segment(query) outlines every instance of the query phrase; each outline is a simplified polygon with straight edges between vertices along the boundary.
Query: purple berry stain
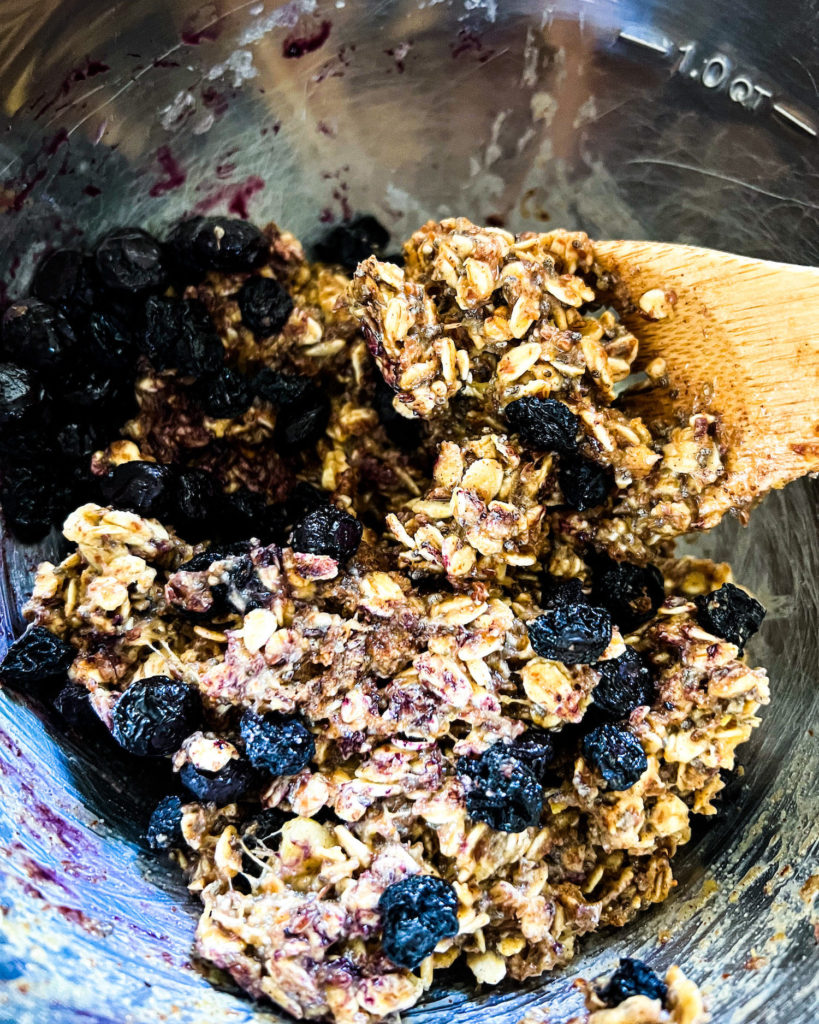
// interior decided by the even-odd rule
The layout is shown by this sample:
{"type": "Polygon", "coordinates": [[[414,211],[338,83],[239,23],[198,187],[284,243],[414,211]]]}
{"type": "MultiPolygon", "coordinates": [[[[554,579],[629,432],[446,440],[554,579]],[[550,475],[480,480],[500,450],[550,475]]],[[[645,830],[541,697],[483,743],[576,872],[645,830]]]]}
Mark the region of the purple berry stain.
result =
{"type": "Polygon", "coordinates": [[[58,130],[53,137],[44,144],[44,152],[48,155],[54,155],[59,149],[63,145],[68,143],[69,138],[67,130],[63,127],[58,130]]]}
{"type": "Polygon", "coordinates": [[[391,57],[395,63],[395,67],[399,74],[403,73],[405,69],[405,64],[406,58],[412,46],[413,41],[411,39],[398,44],[394,47],[384,50],[385,54],[391,57]]]}
{"type": "Polygon", "coordinates": [[[106,73],[110,70],[110,66],[98,59],[88,57],[84,64],[71,70],[65,78],[56,93],[39,108],[35,114],[35,119],[39,119],[43,114],[62,98],[68,96],[72,89],[78,84],[106,73]]]}
{"type": "Polygon", "coordinates": [[[195,204],[194,213],[203,214],[221,206],[226,206],[227,212],[235,216],[247,219],[249,215],[249,202],[251,198],[265,187],[264,180],[258,176],[252,175],[243,182],[220,186],[205,196],[195,204]]]}
{"type": "Polygon", "coordinates": [[[309,36],[299,36],[291,35],[284,40],[282,52],[284,57],[290,59],[303,57],[306,53],[313,52],[320,48],[329,38],[332,26],[330,20],[324,20],[314,34],[309,36]]]}
{"type": "Polygon", "coordinates": [[[214,118],[220,118],[227,110],[229,105],[229,101],[227,96],[211,86],[203,89],[201,95],[204,106],[213,114],[214,118]]]}
{"type": "Polygon", "coordinates": [[[156,153],[156,160],[165,176],[153,184],[148,192],[151,197],[161,196],[183,185],[187,177],[187,173],[176,160],[167,146],[161,146],[156,153]]]}
{"type": "Polygon", "coordinates": [[[486,49],[479,35],[466,28],[461,28],[458,33],[457,42],[450,44],[451,58],[457,58],[463,54],[472,53],[476,54],[476,58],[479,63],[484,63],[496,54],[493,49],[486,49]]]}
{"type": "Polygon", "coordinates": [[[183,44],[191,46],[197,46],[204,42],[212,42],[219,38],[221,27],[219,16],[216,7],[212,4],[206,4],[185,21],[180,32],[180,38],[183,44]]]}

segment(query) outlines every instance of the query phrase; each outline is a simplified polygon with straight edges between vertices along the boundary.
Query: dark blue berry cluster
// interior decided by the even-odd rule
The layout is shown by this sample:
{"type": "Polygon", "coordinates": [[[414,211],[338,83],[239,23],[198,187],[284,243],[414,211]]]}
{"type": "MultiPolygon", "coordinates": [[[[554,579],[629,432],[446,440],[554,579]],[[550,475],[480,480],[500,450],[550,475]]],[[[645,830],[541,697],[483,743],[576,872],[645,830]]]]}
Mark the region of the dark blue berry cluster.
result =
{"type": "Polygon", "coordinates": [[[613,485],[611,470],[579,454],[578,436],[580,429],[580,419],[566,404],[554,398],[524,397],[508,404],[504,411],[512,432],[517,433],[523,446],[538,452],[554,452],[559,458],[557,478],[564,501],[567,506],[578,511],[584,511],[603,505],[613,485]]]}
{"type": "Polygon", "coordinates": [[[539,823],[543,803],[541,774],[551,756],[546,741],[531,740],[528,749],[501,742],[495,744],[477,757],[461,757],[457,763],[457,773],[465,787],[467,811],[474,820],[486,822],[495,830],[510,832],[520,832],[539,823]]]}
{"type": "MultiPolygon", "coordinates": [[[[119,467],[110,478],[99,481],[90,472],[90,455],[118,436],[121,425],[136,412],[133,383],[142,359],[159,372],[173,371],[202,415],[215,419],[241,417],[257,397],[266,397],[251,378],[226,362],[224,346],[206,307],[196,299],[181,298],[186,284],[199,282],[211,270],[249,275],[238,288],[236,299],[243,322],[258,339],[281,332],[294,305],[285,286],[273,278],[254,273],[266,259],[269,244],[260,230],[245,221],[222,217],[194,217],[179,224],[162,243],[140,228],[126,227],[114,230],[99,240],[92,255],[73,249],[57,249],[41,261],[32,279],[31,296],[12,303],[5,312],[0,341],[0,497],[10,529],[23,542],[38,541],[75,506],[89,500],[107,501],[146,515],[167,515],[191,541],[215,532],[218,481],[203,470],[185,470],[178,479],[166,466],[119,467]]],[[[316,387],[310,395],[277,411],[274,444],[282,455],[291,455],[314,443],[327,426],[329,402],[316,387]]]]}

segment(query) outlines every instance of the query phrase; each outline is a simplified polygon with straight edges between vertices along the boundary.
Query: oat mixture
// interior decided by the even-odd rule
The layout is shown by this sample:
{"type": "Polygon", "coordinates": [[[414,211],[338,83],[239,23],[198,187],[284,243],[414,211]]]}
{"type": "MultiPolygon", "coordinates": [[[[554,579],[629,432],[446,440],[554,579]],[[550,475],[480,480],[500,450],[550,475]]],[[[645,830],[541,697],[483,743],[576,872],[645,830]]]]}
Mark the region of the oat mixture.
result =
{"type": "MultiPolygon", "coordinates": [[[[131,753],[169,757],[180,787],[157,808],[148,831],[152,846],[171,850],[203,904],[195,951],[257,997],[267,997],[297,1017],[367,1024],[414,1005],[441,969],[462,956],[479,984],[532,977],[568,962],[584,933],[625,922],[672,891],[672,856],[690,837],[690,814],[715,814],[714,799],[769,695],[766,672],[744,662],[743,646],[765,613],[720,564],[673,556],[674,537],[713,525],[726,510],[712,499],[726,459],[713,418],[701,413],[659,435],[623,410],[618,394],[639,352],[613,305],[614,283],[595,261],[593,243],[582,233],[513,234],[453,219],[425,225],[405,244],[402,265],[370,255],[351,274],[330,263],[308,262],[297,240],[272,225],[265,230],[263,258],[241,270],[213,261],[196,282],[149,301],[157,318],[182,298],[203,304],[230,365],[204,391],[182,364],[145,349],[138,365],[136,413],[121,437],[93,456],[103,492],[68,515],[63,533],[75,548],[60,565],[41,564],[27,610],[29,646],[60,637],[72,686],[85,688],[95,712],[131,753]],[[228,510],[217,523],[178,490],[166,499],[171,462],[228,510]]],[[[597,1007],[594,1023],[702,1019],[640,1004],[631,1016],[597,1007]]],[[[20,670],[22,638],[5,663],[5,679],[20,670]]]]}
{"type": "MultiPolygon", "coordinates": [[[[687,977],[677,965],[671,965],[663,981],[641,961],[625,958],[608,979],[599,979],[592,984],[583,978],[574,984],[584,994],[586,1013],[572,1018],[567,1024],[706,1024],[710,1019],[702,993],[697,985],[687,977]]],[[[536,1008],[528,1012],[518,1024],[549,1024],[548,1007],[543,1010],[536,1008]]]]}

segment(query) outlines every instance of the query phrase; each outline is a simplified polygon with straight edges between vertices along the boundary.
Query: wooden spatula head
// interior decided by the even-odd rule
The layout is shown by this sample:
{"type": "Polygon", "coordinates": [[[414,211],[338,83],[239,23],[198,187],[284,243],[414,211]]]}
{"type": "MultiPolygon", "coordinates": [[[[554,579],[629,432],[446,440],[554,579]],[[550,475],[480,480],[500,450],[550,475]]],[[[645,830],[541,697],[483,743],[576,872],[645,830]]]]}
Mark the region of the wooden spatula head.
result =
{"type": "Polygon", "coordinates": [[[658,356],[666,361],[667,382],[628,401],[648,420],[686,416],[692,411],[710,411],[717,417],[728,476],[723,486],[740,509],[768,490],[819,469],[819,269],[762,261],[695,247],[652,242],[608,241],[594,243],[599,262],[616,275],[621,300],[626,299],[626,322],[640,340],[640,363],[643,367],[658,356]]]}

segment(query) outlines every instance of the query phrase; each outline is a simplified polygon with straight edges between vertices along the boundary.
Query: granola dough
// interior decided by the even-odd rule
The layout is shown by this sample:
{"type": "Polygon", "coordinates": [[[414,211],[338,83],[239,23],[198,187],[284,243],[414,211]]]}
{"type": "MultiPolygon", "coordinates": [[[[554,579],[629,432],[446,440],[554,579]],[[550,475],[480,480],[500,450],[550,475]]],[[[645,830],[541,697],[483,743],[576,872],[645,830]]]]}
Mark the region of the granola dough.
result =
{"type": "MultiPolygon", "coordinates": [[[[585,1014],[571,1018],[568,1024],[706,1024],[710,1019],[702,993],[697,985],[676,965],[671,965],[665,975],[666,996],[663,1001],[640,994],[631,996],[614,1006],[608,1005],[601,999],[599,981],[593,984],[581,978],[575,985],[583,993],[586,1009],[585,1014]]],[[[535,1009],[528,1012],[518,1024],[549,1024],[548,1010],[544,1011],[535,1009]]]]}
{"type": "Polygon", "coordinates": [[[674,885],[670,859],[690,837],[690,814],[715,814],[714,799],[769,695],[766,672],[747,666],[737,646],[708,632],[697,621],[694,599],[731,579],[728,566],[671,557],[670,539],[712,521],[699,498],[722,471],[724,453],[706,414],[660,438],[612,404],[637,355],[637,340],[599,299],[612,285],[596,267],[592,243],[583,233],[511,234],[458,219],[425,225],[405,246],[405,269],[369,258],[349,282],[338,268],[309,264],[295,238],[269,227],[270,263],[261,271],[287,284],[296,305],[282,333],[260,341],[244,328],[233,296],[246,275],[212,274],[190,293],[206,302],[233,362],[247,372],[265,366],[312,376],[331,396],[330,426],[313,450],[282,459],[271,446],[276,412],[258,398],[239,419],[209,420],[189,402],[185,380],[145,367],[137,388],[140,411],[121,440],[95,456],[96,471],[140,457],[212,468],[227,491],[245,485],[278,502],[300,481],[314,484],[364,523],[362,546],[349,562],[294,550],[289,543],[251,543],[255,604],[206,619],[214,588],[230,577],[231,554],[202,569],[183,568],[206,544],[191,545],[160,521],[90,503],[69,515],[63,532],[76,549],[59,565],[41,564],[26,616],[77,646],[71,678],[89,689],[94,709],[108,726],[117,698],[133,681],[164,674],[198,689],[206,710],[206,726],[183,743],[172,764],[216,771],[243,752],[236,721],[241,710],[299,712],[314,734],[316,751],[309,767],[295,775],[268,779],[252,798],[227,805],[187,802],[177,859],[203,903],[195,949],[256,997],[266,996],[296,1016],[366,1024],[415,1004],[440,968],[463,956],[479,983],[535,976],[569,961],[581,936],[607,925],[624,925],[641,909],[666,898],[674,885]],[[542,611],[540,573],[588,583],[598,554],[660,567],[666,598],[649,621],[630,633],[614,629],[601,663],[632,647],[643,655],[656,681],[656,698],[632,711],[624,725],[643,747],[648,767],[629,789],[612,791],[578,749],[586,715],[593,712],[600,665],[567,665],[535,654],[526,627],[542,611]],[[557,752],[538,825],[509,833],[470,818],[457,760],[513,740],[531,726],[552,731],[557,752]],[[562,499],[554,455],[527,451],[509,431],[502,410],[521,396],[559,397],[581,420],[581,455],[611,471],[612,492],[601,508],[574,513],[562,499]],[[415,972],[395,966],[380,949],[378,899],[389,885],[418,873],[445,878],[458,894],[458,934],[441,941],[415,972]],[[409,451],[393,444],[372,405],[379,372],[395,392],[395,410],[420,420],[417,446],[409,451]],[[281,809],[283,825],[266,844],[247,845],[242,829],[261,807],[281,809]]]}

